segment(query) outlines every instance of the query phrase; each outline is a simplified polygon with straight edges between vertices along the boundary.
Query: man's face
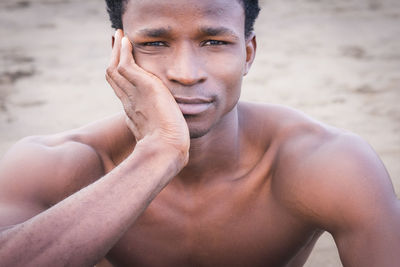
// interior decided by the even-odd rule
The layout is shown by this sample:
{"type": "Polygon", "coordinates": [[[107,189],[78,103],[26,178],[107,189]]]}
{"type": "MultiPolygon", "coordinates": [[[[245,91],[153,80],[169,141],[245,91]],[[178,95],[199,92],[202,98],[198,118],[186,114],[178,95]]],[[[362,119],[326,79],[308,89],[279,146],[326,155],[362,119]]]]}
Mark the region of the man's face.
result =
{"type": "Polygon", "coordinates": [[[139,66],[160,78],[169,89],[179,105],[188,125],[191,137],[199,137],[205,134],[223,119],[225,115],[235,107],[240,95],[240,90],[243,76],[247,73],[254,57],[255,42],[253,38],[245,39],[244,32],[244,9],[238,1],[226,0],[154,0],[150,1],[136,0],[129,0],[122,18],[124,31],[133,45],[134,57],[139,66]]]}

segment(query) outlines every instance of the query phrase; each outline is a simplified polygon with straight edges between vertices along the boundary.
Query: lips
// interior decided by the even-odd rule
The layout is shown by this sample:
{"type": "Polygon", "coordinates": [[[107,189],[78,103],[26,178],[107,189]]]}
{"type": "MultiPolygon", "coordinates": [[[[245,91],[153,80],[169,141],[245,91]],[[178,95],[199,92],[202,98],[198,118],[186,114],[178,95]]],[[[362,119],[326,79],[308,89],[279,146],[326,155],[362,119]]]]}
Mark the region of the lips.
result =
{"type": "Polygon", "coordinates": [[[185,115],[196,115],[206,111],[211,105],[213,101],[213,100],[209,98],[193,97],[175,97],[176,102],[177,102],[180,109],[184,116],[185,115]]]}

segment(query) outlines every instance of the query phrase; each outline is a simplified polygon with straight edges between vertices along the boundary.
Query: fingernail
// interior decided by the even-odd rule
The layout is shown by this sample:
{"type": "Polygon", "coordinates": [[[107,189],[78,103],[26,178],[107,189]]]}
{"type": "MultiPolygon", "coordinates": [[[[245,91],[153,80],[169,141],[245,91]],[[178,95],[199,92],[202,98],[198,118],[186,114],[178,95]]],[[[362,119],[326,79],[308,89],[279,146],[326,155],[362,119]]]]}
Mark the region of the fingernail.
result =
{"type": "Polygon", "coordinates": [[[123,46],[125,46],[123,47],[127,46],[128,42],[128,38],[125,36],[122,37],[122,41],[121,41],[123,46]]]}
{"type": "Polygon", "coordinates": [[[123,31],[121,29],[117,29],[117,31],[115,33],[116,36],[120,37],[124,36],[123,31]]]}

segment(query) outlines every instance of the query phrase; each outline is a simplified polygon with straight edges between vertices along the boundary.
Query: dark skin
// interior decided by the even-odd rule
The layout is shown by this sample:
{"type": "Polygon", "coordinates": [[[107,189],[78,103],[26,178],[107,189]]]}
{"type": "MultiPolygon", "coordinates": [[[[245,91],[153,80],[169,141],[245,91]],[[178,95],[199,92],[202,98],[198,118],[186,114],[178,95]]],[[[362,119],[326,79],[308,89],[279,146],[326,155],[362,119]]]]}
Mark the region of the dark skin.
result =
{"type": "Polygon", "coordinates": [[[228,0],[182,1],[148,1],[130,0],[123,16],[124,33],[120,30],[116,32],[107,79],[124,106],[125,112],[81,128],[56,135],[26,138],[14,146],[0,163],[0,266],[92,266],[105,256],[116,266],[302,266],[320,234],[327,230],[334,236],[344,266],[398,266],[400,262],[400,206],[385,168],[373,150],[360,137],[319,123],[296,111],[284,107],[238,102],[242,78],[249,70],[255,56],[256,42],[254,34],[245,39],[243,7],[237,2],[228,0]]]}

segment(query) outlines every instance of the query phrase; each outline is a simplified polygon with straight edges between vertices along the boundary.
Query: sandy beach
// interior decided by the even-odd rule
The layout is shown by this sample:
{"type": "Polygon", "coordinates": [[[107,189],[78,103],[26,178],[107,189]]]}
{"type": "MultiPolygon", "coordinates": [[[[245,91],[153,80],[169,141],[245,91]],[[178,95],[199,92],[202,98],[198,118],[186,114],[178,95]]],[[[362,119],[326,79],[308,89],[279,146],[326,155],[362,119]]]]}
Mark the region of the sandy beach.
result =
{"type": "MultiPolygon", "coordinates": [[[[283,1],[261,0],[262,11],[256,25],[258,48],[255,62],[249,75],[245,78],[242,93],[242,100],[282,104],[298,109],[322,122],[351,131],[361,136],[373,146],[385,164],[393,182],[397,195],[400,193],[400,0],[309,0],[283,1]]],[[[31,135],[51,134],[81,126],[121,110],[120,104],[105,80],[104,75],[110,54],[112,29],[102,0],[1,0],[0,5],[0,104],[0,157],[19,139],[31,135]]],[[[325,234],[319,241],[306,265],[308,267],[335,267],[341,265],[335,245],[330,235],[325,234]]]]}

